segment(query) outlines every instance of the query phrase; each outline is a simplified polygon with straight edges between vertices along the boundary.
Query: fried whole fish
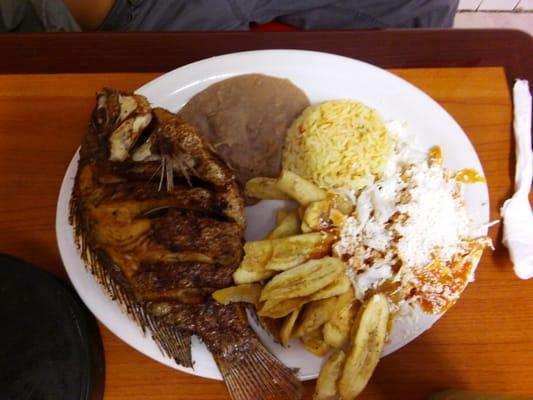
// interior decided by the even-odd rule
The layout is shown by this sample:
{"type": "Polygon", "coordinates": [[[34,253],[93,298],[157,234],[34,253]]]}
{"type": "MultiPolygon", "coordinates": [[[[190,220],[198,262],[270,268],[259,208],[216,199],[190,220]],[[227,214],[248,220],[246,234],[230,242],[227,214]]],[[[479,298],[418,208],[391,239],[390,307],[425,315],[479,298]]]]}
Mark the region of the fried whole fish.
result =
{"type": "Polygon", "coordinates": [[[191,349],[191,335],[198,335],[210,349],[233,399],[294,399],[301,397],[301,385],[293,372],[267,351],[249,326],[243,304],[220,305],[210,298],[213,291],[233,284],[232,275],[242,259],[245,223],[243,196],[232,172],[195,128],[176,115],[159,108],[152,109],[145,98],[111,89],[103,89],[97,95],[97,103],[81,146],[79,164],[71,200],[71,222],[75,228],[76,238],[87,266],[114,299],[120,302],[144,331],[149,330],[162,351],[182,365],[192,368],[191,349]]]}

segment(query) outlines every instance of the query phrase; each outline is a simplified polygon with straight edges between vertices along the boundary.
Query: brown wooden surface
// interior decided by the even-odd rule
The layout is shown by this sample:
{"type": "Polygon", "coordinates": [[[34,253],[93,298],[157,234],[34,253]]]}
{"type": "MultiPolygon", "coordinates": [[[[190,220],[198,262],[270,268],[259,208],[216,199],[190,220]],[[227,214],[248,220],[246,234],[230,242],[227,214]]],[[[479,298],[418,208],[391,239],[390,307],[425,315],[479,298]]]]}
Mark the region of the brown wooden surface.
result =
{"type": "MultiPolygon", "coordinates": [[[[115,86],[127,90],[136,88],[157,75],[153,73],[107,74],[0,75],[0,250],[30,261],[63,278],[65,274],[56,246],[54,228],[56,200],[65,169],[77,146],[94,103],[94,92],[102,86],[115,86]]],[[[500,226],[491,231],[497,250],[485,253],[480,264],[475,283],[470,286],[458,303],[428,332],[409,345],[384,359],[361,399],[424,399],[430,392],[449,387],[533,395],[533,303],[531,299],[533,281],[521,281],[513,275],[506,251],[500,243],[500,226]]],[[[488,180],[492,218],[498,218],[498,209],[511,190],[512,163],[511,146],[511,104],[503,68],[447,68],[443,69],[397,69],[393,72],[420,87],[442,104],[465,130],[480,156],[488,180]]],[[[101,326],[106,358],[105,400],[178,399],[228,399],[223,383],[191,376],[165,367],[135,351],[101,326]]],[[[307,382],[306,399],[310,397],[315,382],[307,382]]]]}
{"type": "Polygon", "coordinates": [[[533,38],[525,32],[516,30],[409,29],[395,30],[318,31],[310,32],[229,32],[135,33],[60,33],[0,35],[0,73],[113,72],[167,71],[181,65],[212,56],[239,51],[282,48],[324,51],[355,58],[387,68],[410,67],[504,66],[509,80],[519,77],[529,78],[533,82],[533,38]]]}

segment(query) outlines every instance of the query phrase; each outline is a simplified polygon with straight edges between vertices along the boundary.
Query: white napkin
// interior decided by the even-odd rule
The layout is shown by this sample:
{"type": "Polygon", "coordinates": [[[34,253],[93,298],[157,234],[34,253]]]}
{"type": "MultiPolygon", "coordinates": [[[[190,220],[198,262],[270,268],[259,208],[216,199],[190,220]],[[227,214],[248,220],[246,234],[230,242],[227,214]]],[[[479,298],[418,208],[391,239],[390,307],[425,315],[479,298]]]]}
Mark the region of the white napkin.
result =
{"type": "Polygon", "coordinates": [[[514,270],[517,276],[522,279],[529,279],[533,277],[533,212],[528,199],[533,177],[533,156],[531,146],[531,122],[532,100],[527,80],[516,80],[513,89],[514,113],[514,126],[516,165],[515,176],[515,192],[512,198],[505,201],[501,210],[503,221],[503,244],[509,249],[510,257],[514,265],[514,270]]]}

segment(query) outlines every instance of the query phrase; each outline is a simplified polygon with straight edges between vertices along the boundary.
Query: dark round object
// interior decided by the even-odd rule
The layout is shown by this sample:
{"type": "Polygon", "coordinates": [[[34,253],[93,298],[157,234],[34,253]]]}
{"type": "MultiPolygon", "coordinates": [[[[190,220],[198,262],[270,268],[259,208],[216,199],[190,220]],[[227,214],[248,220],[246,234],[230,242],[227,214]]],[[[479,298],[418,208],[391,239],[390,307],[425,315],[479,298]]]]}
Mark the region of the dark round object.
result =
{"type": "Polygon", "coordinates": [[[103,396],[105,370],[102,344],[97,325],[94,318],[85,307],[71,288],[50,274],[13,257],[0,254],[0,399],[5,400],[101,400],[103,396]]]}

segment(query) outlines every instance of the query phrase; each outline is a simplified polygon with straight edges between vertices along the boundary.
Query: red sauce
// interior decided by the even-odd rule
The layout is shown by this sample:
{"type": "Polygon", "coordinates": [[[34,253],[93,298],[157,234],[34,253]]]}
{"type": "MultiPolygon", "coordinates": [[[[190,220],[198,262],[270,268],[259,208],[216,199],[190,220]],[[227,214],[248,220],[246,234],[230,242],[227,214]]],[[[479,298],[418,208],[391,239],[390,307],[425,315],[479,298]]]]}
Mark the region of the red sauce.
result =
{"type": "Polygon", "coordinates": [[[452,261],[443,264],[440,260],[436,260],[426,268],[414,271],[415,278],[417,282],[417,288],[416,292],[420,305],[426,312],[438,314],[445,311],[452,305],[453,305],[468,283],[468,279],[472,271],[473,265],[473,260],[477,258],[477,252],[481,251],[483,246],[477,243],[473,243],[473,246],[469,252],[457,255],[452,261]]]}

